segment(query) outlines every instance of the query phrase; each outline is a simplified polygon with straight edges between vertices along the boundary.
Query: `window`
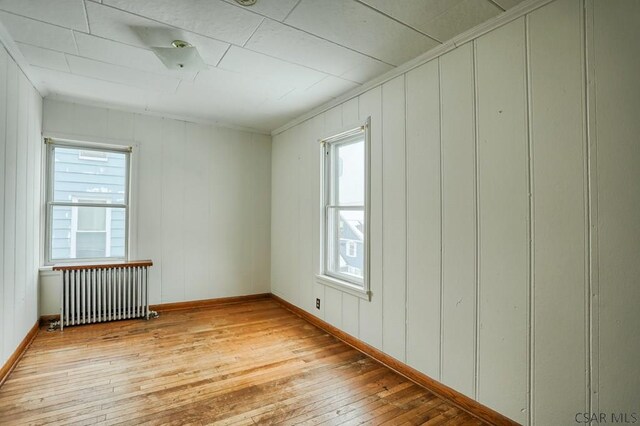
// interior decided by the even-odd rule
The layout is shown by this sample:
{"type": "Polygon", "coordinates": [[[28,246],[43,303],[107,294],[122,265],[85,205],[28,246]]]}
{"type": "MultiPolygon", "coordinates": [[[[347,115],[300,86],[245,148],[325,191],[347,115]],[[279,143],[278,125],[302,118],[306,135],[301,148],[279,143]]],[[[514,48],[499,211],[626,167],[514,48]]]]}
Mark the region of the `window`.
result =
{"type": "Polygon", "coordinates": [[[332,285],[337,285],[364,294],[368,294],[367,266],[368,240],[367,234],[368,202],[368,124],[347,131],[322,141],[323,173],[322,179],[323,185],[322,197],[323,211],[322,233],[323,237],[322,261],[320,279],[332,285]]]}
{"type": "Polygon", "coordinates": [[[128,247],[129,168],[130,160],[130,148],[83,144],[47,139],[47,185],[46,260],[48,264],[70,261],[89,260],[126,259],[128,247]]]}
{"type": "Polygon", "coordinates": [[[346,243],[346,256],[350,257],[352,258],[357,257],[357,241],[351,240],[347,240],[346,243]]]}

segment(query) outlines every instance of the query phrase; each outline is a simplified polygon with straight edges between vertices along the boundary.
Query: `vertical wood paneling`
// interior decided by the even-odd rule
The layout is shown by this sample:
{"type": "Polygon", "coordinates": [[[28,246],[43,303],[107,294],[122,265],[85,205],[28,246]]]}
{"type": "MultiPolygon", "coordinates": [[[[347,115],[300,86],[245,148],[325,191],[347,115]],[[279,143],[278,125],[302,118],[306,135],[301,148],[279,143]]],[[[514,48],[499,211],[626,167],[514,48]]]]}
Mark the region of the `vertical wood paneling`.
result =
{"type": "Polygon", "coordinates": [[[161,140],[162,146],[162,204],[161,208],[162,220],[162,259],[171,259],[171,262],[163,262],[162,279],[162,291],[161,296],[163,302],[172,302],[185,300],[184,271],[185,254],[184,249],[184,228],[185,224],[184,207],[185,196],[184,191],[185,141],[185,123],[165,118],[162,122],[162,136],[161,140]]]}
{"type": "Polygon", "coordinates": [[[526,87],[524,18],[520,18],[478,39],[476,46],[478,145],[479,277],[479,307],[478,400],[504,413],[518,413],[514,420],[524,424],[528,417],[528,318],[529,260],[528,158],[526,111],[526,87]],[[509,382],[508,388],[501,384],[509,382]]]}
{"type": "Polygon", "coordinates": [[[11,354],[21,338],[16,331],[17,324],[16,317],[20,314],[15,309],[15,299],[16,293],[15,289],[16,227],[17,161],[18,83],[18,68],[13,61],[9,59],[7,67],[6,125],[5,159],[4,168],[5,177],[4,204],[4,298],[2,302],[4,306],[4,317],[3,321],[4,333],[4,338],[7,343],[5,359],[11,354]]]}
{"type": "Polygon", "coordinates": [[[26,218],[27,212],[27,186],[27,164],[28,112],[29,103],[28,96],[28,81],[19,69],[17,74],[18,96],[16,154],[16,186],[15,211],[15,281],[14,285],[15,291],[14,297],[16,344],[21,340],[28,330],[27,326],[26,291],[27,284],[26,275],[26,242],[27,222],[26,218]]]}
{"type": "Polygon", "coordinates": [[[382,350],[382,298],[383,294],[382,283],[383,234],[382,215],[383,193],[383,158],[382,135],[382,94],[381,87],[377,87],[359,96],[359,106],[360,120],[364,121],[371,116],[370,167],[370,286],[372,294],[370,301],[360,300],[359,306],[360,328],[360,338],[367,343],[382,350]]]}
{"type": "MultiPolygon", "coordinates": [[[[211,284],[212,280],[209,267],[208,250],[213,235],[209,218],[209,197],[202,194],[211,194],[211,186],[210,165],[213,147],[209,137],[209,127],[203,125],[187,123],[184,148],[185,152],[185,163],[190,166],[184,170],[184,237],[185,263],[185,300],[192,300],[205,299],[214,297],[211,284]]],[[[250,269],[248,264],[246,269],[250,269]]]]}
{"type": "Polygon", "coordinates": [[[26,79],[26,87],[27,117],[25,143],[26,143],[26,189],[25,193],[26,201],[26,223],[25,246],[26,304],[24,312],[25,316],[25,326],[28,327],[31,319],[37,317],[37,310],[36,281],[39,264],[34,262],[33,252],[37,252],[37,239],[36,232],[38,228],[39,218],[34,211],[34,197],[33,195],[36,191],[34,180],[36,169],[33,159],[36,154],[36,149],[41,146],[35,140],[34,127],[36,123],[36,117],[37,113],[36,104],[36,99],[34,95],[34,89],[26,79]]]}
{"type": "Polygon", "coordinates": [[[319,271],[320,247],[321,238],[319,225],[322,213],[320,206],[320,177],[321,159],[320,146],[318,142],[319,135],[323,134],[323,117],[319,116],[304,123],[303,143],[306,148],[306,170],[304,174],[309,176],[306,182],[307,201],[306,212],[308,222],[305,227],[310,246],[304,266],[306,271],[302,283],[304,289],[302,296],[302,306],[310,313],[318,312],[315,306],[315,300],[318,296],[324,302],[324,295],[317,294],[322,286],[316,282],[315,276],[319,271]]]}
{"type": "Polygon", "coordinates": [[[298,193],[298,159],[294,137],[294,131],[284,133],[273,145],[272,152],[272,171],[273,192],[272,201],[272,288],[276,293],[290,300],[293,296],[290,283],[298,279],[300,261],[297,248],[298,240],[298,201],[296,197],[298,193]],[[287,232],[280,232],[285,228],[287,232]]]}
{"type": "Polygon", "coordinates": [[[4,48],[0,48],[0,170],[0,273],[0,319],[2,323],[0,326],[0,364],[4,363],[8,356],[10,342],[5,337],[5,322],[9,319],[5,314],[5,262],[5,222],[4,218],[5,214],[5,167],[6,135],[7,85],[8,79],[7,77],[9,56],[4,48]]]}
{"type": "Polygon", "coordinates": [[[382,95],[383,171],[383,184],[382,191],[384,195],[382,208],[383,226],[383,335],[383,351],[404,362],[406,347],[406,210],[405,104],[405,87],[404,74],[382,85],[382,95]]]}
{"type": "Polygon", "coordinates": [[[307,289],[312,290],[315,280],[315,266],[313,261],[314,255],[314,244],[317,240],[315,236],[317,228],[309,225],[313,223],[314,209],[319,204],[319,194],[315,188],[319,184],[318,179],[319,168],[317,164],[319,146],[317,138],[313,138],[310,128],[315,123],[308,121],[300,126],[296,143],[300,150],[299,171],[300,191],[298,199],[299,204],[298,209],[300,213],[298,225],[299,243],[298,248],[300,255],[299,274],[298,283],[293,284],[300,289],[299,296],[302,305],[307,304],[311,307],[312,298],[307,289]],[[317,173],[309,173],[310,170],[317,170],[317,173]]]}
{"type": "Polygon", "coordinates": [[[638,361],[640,350],[640,288],[638,279],[640,272],[640,146],[638,139],[640,128],[638,117],[640,109],[640,91],[638,87],[638,77],[640,70],[640,51],[638,47],[640,36],[640,3],[633,0],[616,1],[614,7],[607,2],[593,1],[593,34],[594,46],[592,64],[597,83],[595,87],[595,143],[597,147],[597,192],[597,219],[594,230],[597,234],[599,293],[594,308],[598,310],[599,320],[595,330],[600,330],[599,359],[593,359],[599,371],[599,383],[591,384],[598,393],[600,410],[627,414],[628,421],[632,421],[629,413],[638,412],[638,398],[640,394],[640,367],[638,361]]]}
{"type": "MultiPolygon", "coordinates": [[[[138,201],[136,211],[138,215],[137,242],[137,250],[136,257],[144,259],[152,259],[154,263],[153,267],[149,269],[149,299],[151,304],[157,304],[161,302],[162,268],[163,264],[162,253],[162,233],[156,231],[162,228],[162,186],[157,183],[162,181],[161,167],[162,161],[162,119],[138,114],[135,119],[134,136],[139,145],[132,153],[138,168],[137,181],[132,183],[137,186],[138,201]]],[[[49,107],[46,111],[58,109],[49,107]]]]}
{"type": "MultiPolygon", "coordinates": [[[[265,293],[270,291],[270,236],[271,212],[270,208],[271,192],[271,180],[264,178],[271,175],[271,137],[266,135],[251,134],[251,156],[252,168],[256,173],[251,174],[252,206],[250,210],[253,214],[252,235],[248,237],[253,244],[253,288],[252,293],[265,293]]],[[[212,156],[216,151],[212,150],[212,156]]]]}
{"type": "Polygon", "coordinates": [[[39,262],[39,226],[40,164],[35,165],[41,146],[39,135],[41,120],[40,97],[25,76],[5,50],[0,45],[0,366],[4,363],[14,351],[37,319],[38,296],[36,287],[39,262]]]}
{"type": "Polygon", "coordinates": [[[442,133],[442,191],[443,213],[442,221],[443,255],[442,374],[441,378],[444,383],[469,396],[474,397],[475,379],[476,282],[476,235],[474,105],[473,46],[469,43],[440,57],[442,133]]]}
{"type": "Polygon", "coordinates": [[[354,98],[342,104],[342,118],[343,126],[348,126],[360,124],[359,113],[359,103],[358,98],[354,98]]]}
{"type": "Polygon", "coordinates": [[[438,60],[434,60],[412,71],[407,74],[407,133],[406,137],[407,161],[407,363],[413,367],[438,380],[440,373],[441,236],[440,149],[440,104],[438,60]]]}
{"type": "Polygon", "coordinates": [[[325,298],[323,303],[325,304],[324,310],[325,318],[324,316],[325,321],[338,328],[342,328],[342,291],[339,290],[332,287],[327,286],[325,289],[325,298]]]}
{"type": "Polygon", "coordinates": [[[342,293],[342,329],[349,334],[357,338],[359,334],[359,297],[346,293],[342,293]]]}
{"type": "Polygon", "coordinates": [[[586,411],[586,327],[585,296],[586,285],[585,266],[585,194],[583,98],[580,7],[582,2],[575,0],[559,0],[530,14],[529,21],[531,140],[533,155],[533,284],[534,288],[533,317],[534,349],[533,354],[534,423],[539,424],[551,424],[560,421],[572,422],[576,413],[586,411]]]}

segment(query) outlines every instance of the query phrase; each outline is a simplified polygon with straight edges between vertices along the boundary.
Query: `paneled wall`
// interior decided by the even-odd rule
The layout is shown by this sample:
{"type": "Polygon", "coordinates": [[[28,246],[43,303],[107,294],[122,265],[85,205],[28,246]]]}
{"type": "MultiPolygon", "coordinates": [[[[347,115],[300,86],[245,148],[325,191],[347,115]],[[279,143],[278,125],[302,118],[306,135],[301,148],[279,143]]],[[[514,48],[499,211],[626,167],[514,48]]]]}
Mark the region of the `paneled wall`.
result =
{"type": "MultiPolygon", "coordinates": [[[[271,140],[269,136],[218,127],[51,100],[44,102],[44,134],[91,142],[105,142],[133,146],[132,161],[131,258],[152,259],[154,264],[150,271],[150,300],[152,304],[206,299],[268,292],[270,271],[271,140]]],[[[59,312],[59,280],[56,273],[43,272],[41,314],[53,314],[59,312]]]]}
{"type": "Polygon", "coordinates": [[[38,319],[38,293],[40,189],[40,175],[41,147],[40,132],[42,120],[42,98],[4,48],[0,44],[0,366],[5,363],[38,319]]]}
{"type": "Polygon", "coordinates": [[[555,0],[273,137],[272,292],[432,377],[523,424],[570,424],[582,412],[637,413],[639,382],[640,269],[640,189],[638,128],[640,51],[637,47],[640,1],[555,0]],[[371,116],[371,302],[317,283],[314,278],[319,269],[319,148],[316,140],[371,116]],[[315,309],[315,298],[322,298],[321,310],[315,309]]]}

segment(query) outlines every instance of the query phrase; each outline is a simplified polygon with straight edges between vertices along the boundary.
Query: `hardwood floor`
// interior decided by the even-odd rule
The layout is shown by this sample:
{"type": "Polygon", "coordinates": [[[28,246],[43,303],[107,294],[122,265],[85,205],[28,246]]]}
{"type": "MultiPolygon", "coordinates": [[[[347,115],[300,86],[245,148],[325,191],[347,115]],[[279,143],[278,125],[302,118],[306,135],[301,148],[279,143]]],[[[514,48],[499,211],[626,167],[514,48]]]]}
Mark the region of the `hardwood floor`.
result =
{"type": "Polygon", "coordinates": [[[148,321],[135,320],[65,328],[64,332],[40,330],[34,342],[0,390],[0,424],[129,424],[205,424],[238,425],[260,424],[295,425],[377,424],[480,425],[481,421],[378,363],[291,313],[272,300],[264,300],[190,311],[162,313],[160,318],[148,321]]]}

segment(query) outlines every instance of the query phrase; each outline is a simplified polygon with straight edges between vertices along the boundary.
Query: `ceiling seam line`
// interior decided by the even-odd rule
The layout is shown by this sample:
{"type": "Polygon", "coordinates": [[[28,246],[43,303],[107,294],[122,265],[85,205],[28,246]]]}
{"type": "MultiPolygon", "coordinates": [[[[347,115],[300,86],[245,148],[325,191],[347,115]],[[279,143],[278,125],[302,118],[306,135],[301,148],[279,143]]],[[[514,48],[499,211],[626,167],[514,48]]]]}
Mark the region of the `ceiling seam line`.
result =
{"type": "Polygon", "coordinates": [[[499,4],[496,0],[487,0],[495,6],[499,8],[502,12],[505,12],[507,10],[499,4]]]}
{"type": "Polygon", "coordinates": [[[267,18],[263,17],[259,25],[254,29],[250,35],[240,47],[245,48],[245,47],[247,44],[253,37],[260,28],[267,18]]]}
{"type": "Polygon", "coordinates": [[[441,44],[445,43],[444,42],[435,37],[428,34],[416,28],[411,25],[400,20],[368,4],[363,2],[362,0],[354,0],[358,3],[374,11],[379,14],[388,18],[406,27],[427,37],[441,44]]]}
{"type": "Polygon", "coordinates": [[[282,22],[286,21],[296,8],[298,7],[302,0],[297,0],[296,4],[294,6],[287,14],[282,20],[282,22]]]}
{"type": "Polygon", "coordinates": [[[88,29],[89,34],[91,34],[91,28],[89,19],[88,15],[88,11],[86,6],[86,2],[83,0],[82,3],[84,14],[87,26],[87,31],[88,29]]]}

